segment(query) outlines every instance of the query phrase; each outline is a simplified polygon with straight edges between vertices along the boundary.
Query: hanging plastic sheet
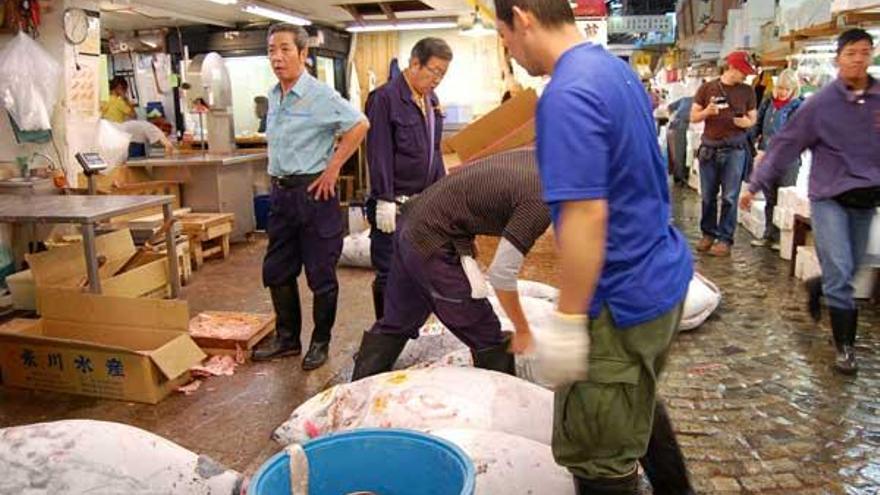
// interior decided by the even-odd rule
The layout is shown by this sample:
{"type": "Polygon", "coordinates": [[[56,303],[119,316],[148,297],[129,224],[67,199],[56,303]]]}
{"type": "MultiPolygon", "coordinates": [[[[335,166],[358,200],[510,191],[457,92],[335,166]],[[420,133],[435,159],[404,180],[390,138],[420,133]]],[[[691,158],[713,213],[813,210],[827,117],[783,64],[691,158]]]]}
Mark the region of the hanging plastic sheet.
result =
{"type": "Polygon", "coordinates": [[[54,106],[58,98],[59,84],[62,79],[62,69],[59,63],[37,42],[21,32],[0,51],[0,101],[22,131],[35,131],[51,129],[51,118],[54,106]]]}

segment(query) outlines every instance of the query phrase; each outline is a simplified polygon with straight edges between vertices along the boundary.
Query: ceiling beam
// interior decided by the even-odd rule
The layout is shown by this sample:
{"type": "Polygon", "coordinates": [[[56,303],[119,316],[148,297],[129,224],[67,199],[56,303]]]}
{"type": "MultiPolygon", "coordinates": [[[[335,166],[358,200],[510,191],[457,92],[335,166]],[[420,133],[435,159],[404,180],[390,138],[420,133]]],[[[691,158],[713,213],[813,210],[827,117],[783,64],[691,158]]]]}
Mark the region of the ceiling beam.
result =
{"type": "Polygon", "coordinates": [[[353,17],[357,24],[361,25],[365,25],[365,19],[354,4],[347,4],[343,5],[338,5],[344,9],[353,17]]]}
{"type": "Polygon", "coordinates": [[[174,11],[143,5],[130,5],[123,7],[102,8],[101,12],[109,12],[123,14],[138,15],[152,20],[169,21],[171,26],[177,25],[178,20],[229,28],[234,28],[235,24],[230,22],[174,11]]]}
{"type": "Polygon", "coordinates": [[[384,2],[380,2],[379,5],[381,9],[388,19],[393,22],[397,22],[397,19],[394,11],[389,4],[384,2]]]}

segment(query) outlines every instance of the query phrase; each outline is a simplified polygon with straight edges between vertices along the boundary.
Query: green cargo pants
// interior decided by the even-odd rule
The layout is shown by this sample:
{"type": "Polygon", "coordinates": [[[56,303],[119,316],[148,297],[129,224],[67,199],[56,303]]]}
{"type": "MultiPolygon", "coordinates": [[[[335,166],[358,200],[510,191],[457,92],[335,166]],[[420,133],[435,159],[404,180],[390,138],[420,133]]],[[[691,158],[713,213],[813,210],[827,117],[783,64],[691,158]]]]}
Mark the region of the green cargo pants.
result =
{"type": "Polygon", "coordinates": [[[552,449],[556,462],[570,470],[576,476],[587,479],[622,477],[632,473],[638,461],[646,452],[652,428],[658,377],[664,367],[670,346],[680,321],[683,305],[679,304],[672,310],[654,320],[626,329],[617,329],[606,307],[597,319],[589,322],[591,346],[587,381],[574,383],[555,392],[554,422],[552,449]]]}

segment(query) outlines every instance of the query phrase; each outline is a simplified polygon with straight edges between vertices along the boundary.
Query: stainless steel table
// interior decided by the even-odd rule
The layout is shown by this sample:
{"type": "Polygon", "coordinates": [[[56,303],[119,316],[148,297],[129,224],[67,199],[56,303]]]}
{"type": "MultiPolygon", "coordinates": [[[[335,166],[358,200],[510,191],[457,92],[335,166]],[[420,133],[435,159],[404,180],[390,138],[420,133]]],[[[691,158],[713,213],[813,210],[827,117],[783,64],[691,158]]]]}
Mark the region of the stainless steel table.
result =
{"type": "Polygon", "coordinates": [[[170,180],[182,183],[182,206],[191,207],[193,212],[216,213],[233,213],[235,217],[234,229],[231,237],[233,241],[244,240],[247,234],[255,230],[254,196],[255,182],[264,183],[259,187],[268,190],[269,182],[267,171],[268,156],[265,150],[238,150],[231,153],[223,154],[196,152],[180,152],[163,158],[135,159],[130,160],[125,164],[130,168],[142,168],[152,180],[170,180]]]}
{"type": "MultiPolygon", "coordinates": [[[[101,293],[101,283],[98,274],[98,263],[95,244],[95,227],[99,222],[147,208],[162,206],[165,222],[173,221],[172,208],[173,196],[34,196],[0,195],[0,222],[23,223],[64,223],[81,225],[90,291],[97,294],[101,293]]],[[[177,256],[169,255],[168,260],[172,297],[177,298],[180,292],[180,282],[177,256]]],[[[166,236],[167,253],[176,253],[173,236],[166,236]]]]}

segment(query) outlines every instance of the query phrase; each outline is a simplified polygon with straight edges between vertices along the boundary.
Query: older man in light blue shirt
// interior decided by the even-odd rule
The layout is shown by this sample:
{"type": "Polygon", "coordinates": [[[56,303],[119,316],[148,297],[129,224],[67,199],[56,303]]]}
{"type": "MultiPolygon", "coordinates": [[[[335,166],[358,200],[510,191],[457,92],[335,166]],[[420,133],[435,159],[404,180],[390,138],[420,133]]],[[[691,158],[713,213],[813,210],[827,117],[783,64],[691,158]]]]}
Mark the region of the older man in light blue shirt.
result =
{"type": "Polygon", "coordinates": [[[253,354],[255,361],[301,354],[301,308],[296,279],[304,267],[308,284],[312,292],[314,328],[309,349],[301,364],[304,370],[316,369],[327,361],[332,326],[335,322],[338,294],[338,285],[335,270],[342,247],[343,223],[335,188],[341,167],[357,149],[369,127],[365,116],[332,89],[305,72],[308,35],[302,27],[279,23],[270,28],[268,39],[269,56],[273,71],[280,82],[270,91],[267,124],[269,163],[268,171],[272,182],[267,230],[269,242],[263,265],[263,282],[270,290],[276,317],[276,335],[272,345],[253,354]]]}

